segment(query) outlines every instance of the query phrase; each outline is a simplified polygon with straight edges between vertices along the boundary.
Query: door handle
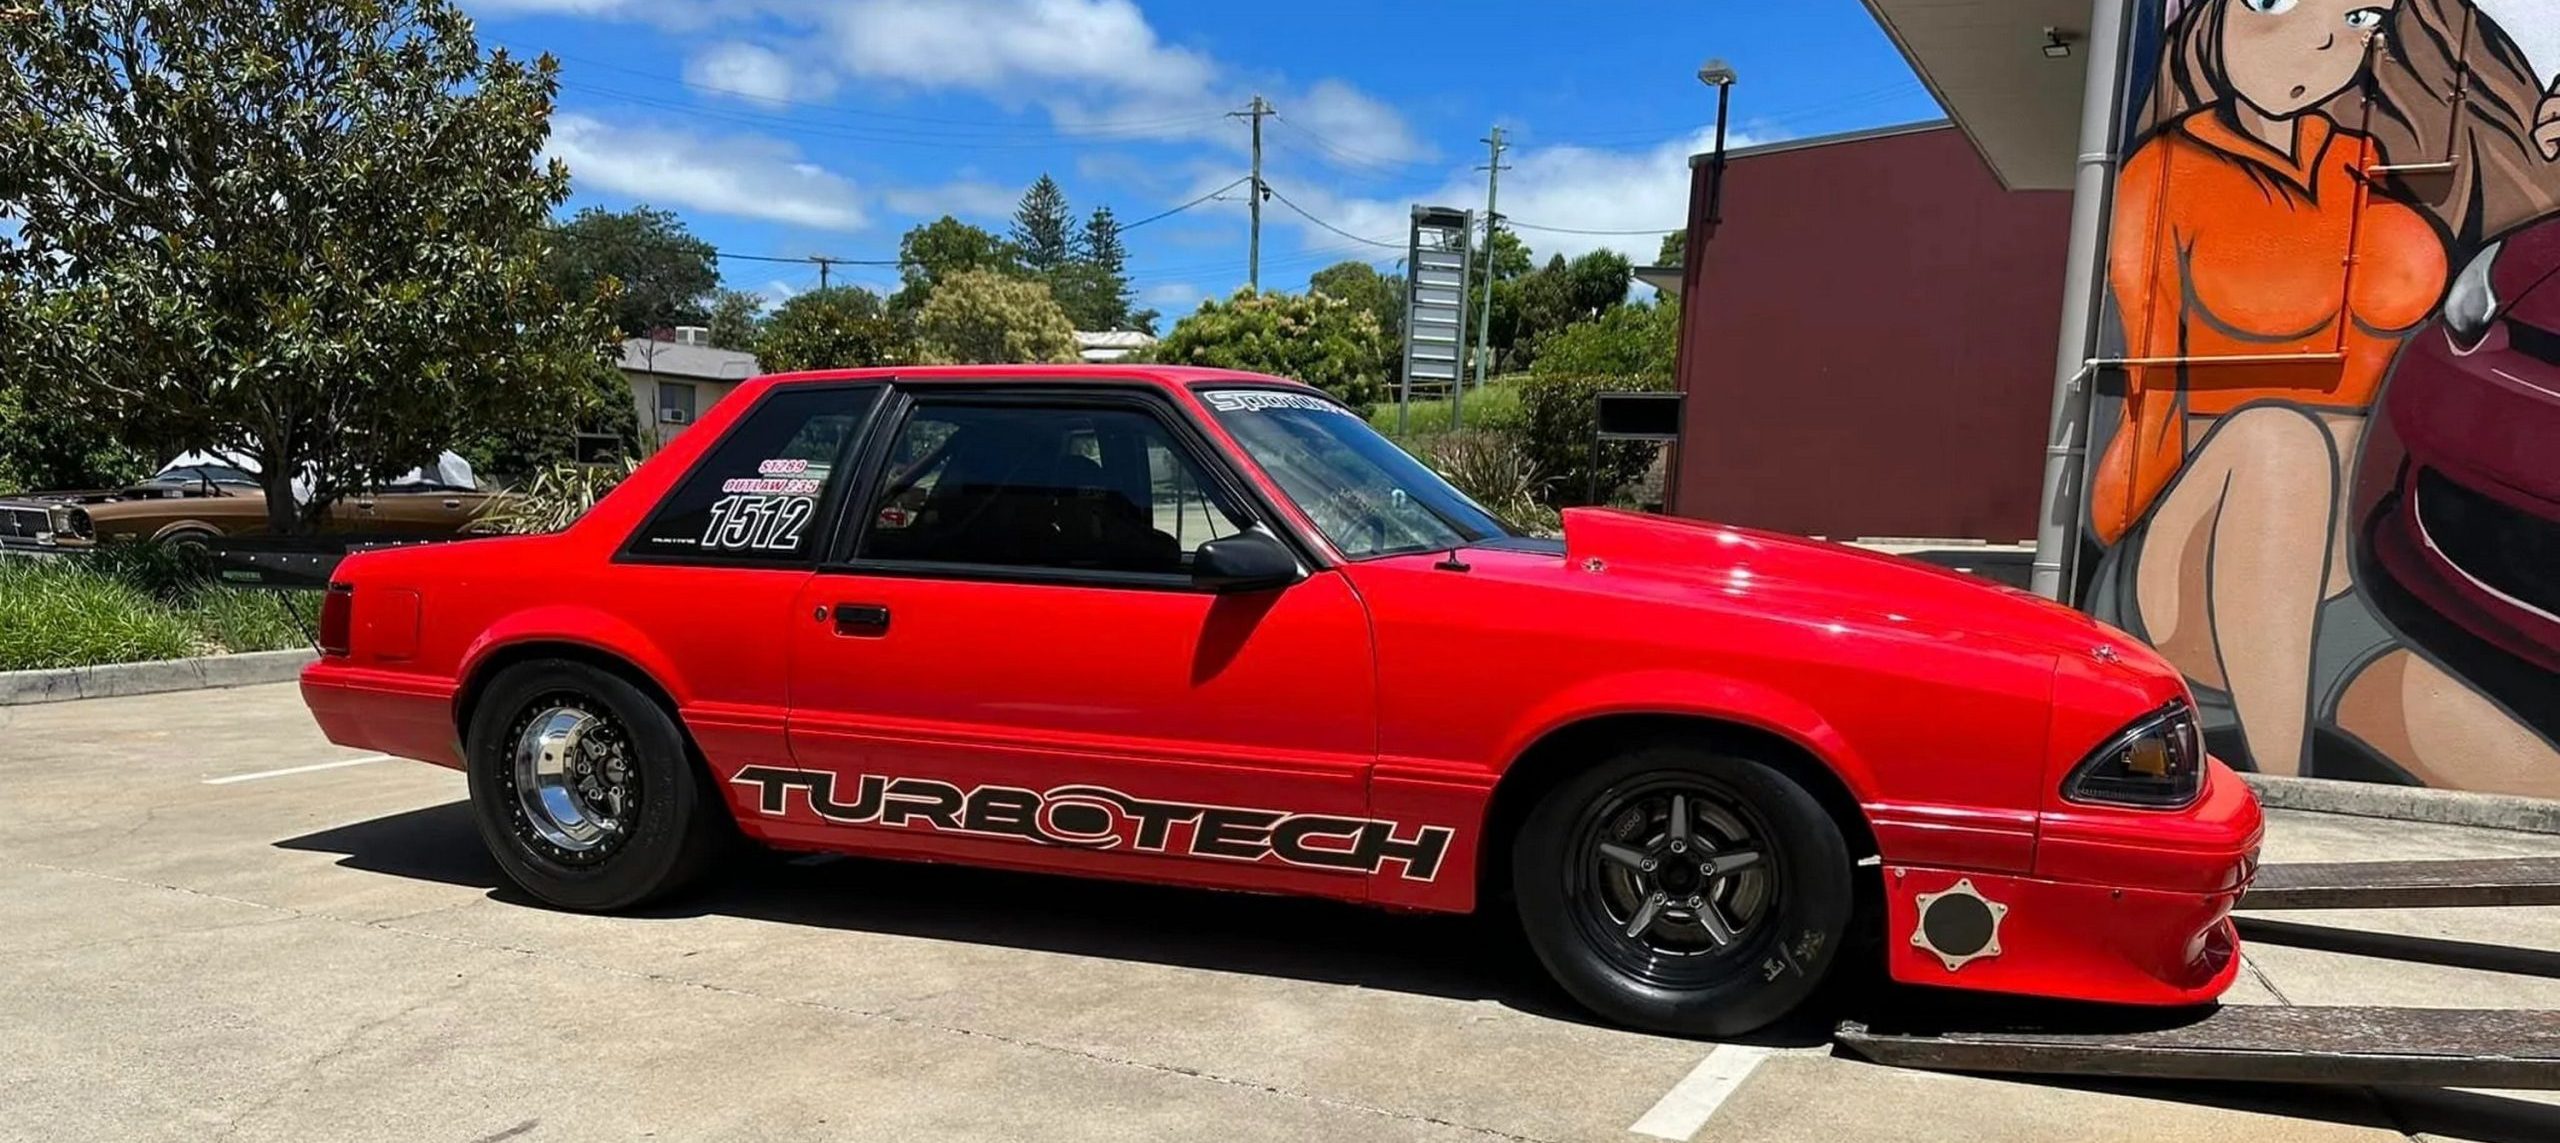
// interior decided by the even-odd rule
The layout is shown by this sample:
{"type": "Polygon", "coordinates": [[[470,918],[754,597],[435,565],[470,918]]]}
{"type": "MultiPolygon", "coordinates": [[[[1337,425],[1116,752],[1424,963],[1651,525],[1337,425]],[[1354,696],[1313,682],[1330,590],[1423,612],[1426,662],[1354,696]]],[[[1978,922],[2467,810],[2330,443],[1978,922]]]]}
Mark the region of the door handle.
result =
{"type": "Polygon", "coordinates": [[[881,637],[888,632],[890,624],[890,608],[881,604],[839,603],[834,606],[835,630],[838,635],[860,637],[881,637]]]}

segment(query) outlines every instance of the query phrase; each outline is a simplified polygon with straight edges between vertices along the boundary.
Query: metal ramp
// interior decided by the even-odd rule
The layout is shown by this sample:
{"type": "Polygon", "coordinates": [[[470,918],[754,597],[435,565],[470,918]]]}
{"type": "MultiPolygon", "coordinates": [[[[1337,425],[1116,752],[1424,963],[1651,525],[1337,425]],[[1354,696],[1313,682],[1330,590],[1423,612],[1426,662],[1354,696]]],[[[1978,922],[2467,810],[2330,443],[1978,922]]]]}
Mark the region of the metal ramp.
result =
{"type": "MultiPolygon", "coordinates": [[[[1835,1040],[1847,1054],[1878,1064],[1927,1070],[2059,1076],[2364,1085],[2560,1090],[2560,1010],[2241,1006],[2154,1010],[2048,1005],[2040,1016],[1959,1021],[1944,1017],[1840,1024],[1835,1040]]],[[[2560,904],[2560,857],[2453,861],[2276,864],[2261,868],[2239,907],[2254,910],[2496,907],[2560,904]]],[[[1980,1009],[1996,1012],[2003,1006],[1987,997],[1980,1009]]]]}

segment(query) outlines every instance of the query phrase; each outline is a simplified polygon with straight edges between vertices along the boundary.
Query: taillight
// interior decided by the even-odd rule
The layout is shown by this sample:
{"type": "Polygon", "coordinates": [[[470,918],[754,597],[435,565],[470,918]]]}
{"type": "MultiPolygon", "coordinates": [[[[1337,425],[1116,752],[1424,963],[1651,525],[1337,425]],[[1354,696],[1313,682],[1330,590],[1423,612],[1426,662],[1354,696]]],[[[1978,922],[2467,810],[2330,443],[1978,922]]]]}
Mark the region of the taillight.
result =
{"type": "Polygon", "coordinates": [[[320,614],[318,640],[322,654],[334,657],[347,657],[351,652],[351,617],[354,588],[351,584],[332,583],[326,592],[320,614]]]}

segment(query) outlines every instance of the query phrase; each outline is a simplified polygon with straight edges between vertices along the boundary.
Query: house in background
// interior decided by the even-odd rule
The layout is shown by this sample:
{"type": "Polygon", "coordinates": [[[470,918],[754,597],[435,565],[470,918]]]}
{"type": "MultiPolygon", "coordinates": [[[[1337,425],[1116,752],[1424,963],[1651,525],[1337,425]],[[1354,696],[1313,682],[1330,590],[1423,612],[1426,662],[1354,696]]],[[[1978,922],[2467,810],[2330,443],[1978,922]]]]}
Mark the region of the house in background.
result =
{"type": "Polygon", "coordinates": [[[683,432],[740,383],[760,373],[754,354],[711,347],[704,326],[676,327],[671,338],[630,338],[622,342],[618,366],[630,387],[641,430],[642,451],[651,453],[683,432]]]}

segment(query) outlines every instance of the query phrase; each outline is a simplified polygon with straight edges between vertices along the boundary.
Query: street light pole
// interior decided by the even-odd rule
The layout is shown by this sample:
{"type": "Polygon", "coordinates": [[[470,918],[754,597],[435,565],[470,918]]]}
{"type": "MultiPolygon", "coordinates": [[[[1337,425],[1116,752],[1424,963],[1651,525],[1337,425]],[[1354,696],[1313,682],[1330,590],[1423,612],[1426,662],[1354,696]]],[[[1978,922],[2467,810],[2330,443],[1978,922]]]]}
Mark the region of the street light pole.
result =
{"type": "Polygon", "coordinates": [[[1735,69],[1724,60],[1717,58],[1708,60],[1697,72],[1698,80],[1717,89],[1717,115],[1706,222],[1711,226],[1721,223],[1721,196],[1726,168],[1727,132],[1731,92],[1738,79],[1735,69]]]}

